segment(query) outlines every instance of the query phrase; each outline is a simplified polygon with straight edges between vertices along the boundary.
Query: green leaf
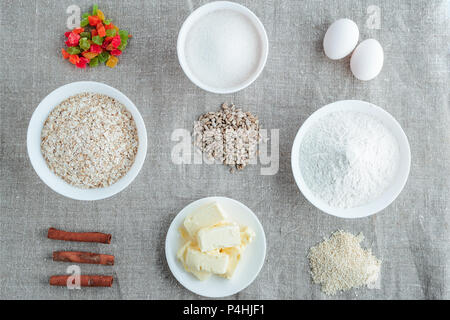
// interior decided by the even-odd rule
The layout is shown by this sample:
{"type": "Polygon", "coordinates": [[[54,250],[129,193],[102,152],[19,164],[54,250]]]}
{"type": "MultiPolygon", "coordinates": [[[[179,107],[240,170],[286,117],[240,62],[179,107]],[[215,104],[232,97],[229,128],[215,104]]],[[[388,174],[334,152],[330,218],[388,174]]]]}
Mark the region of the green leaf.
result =
{"type": "Polygon", "coordinates": [[[93,7],[92,15],[95,16],[97,15],[98,5],[96,4],[94,4],[93,7]]]}
{"type": "Polygon", "coordinates": [[[82,27],[86,27],[89,23],[89,22],[88,18],[83,18],[80,23],[81,28],[82,27]]]}
{"type": "Polygon", "coordinates": [[[87,38],[81,38],[79,42],[79,45],[81,49],[85,51],[89,49],[90,48],[90,44],[87,38]]]}
{"type": "Polygon", "coordinates": [[[110,54],[107,52],[106,51],[102,52],[102,53],[98,55],[98,60],[101,64],[102,63],[106,62],[109,58],[110,54]]]}
{"type": "Polygon", "coordinates": [[[98,66],[99,62],[99,58],[98,57],[94,57],[96,58],[91,59],[89,63],[90,67],[94,67],[98,66]]]}
{"type": "Polygon", "coordinates": [[[129,33],[127,32],[129,31],[123,30],[119,30],[119,35],[122,39],[122,37],[124,38],[128,38],[129,33]]]}
{"type": "Polygon", "coordinates": [[[81,52],[79,47],[69,47],[66,51],[70,54],[72,55],[73,54],[79,54],[81,52]]]}
{"type": "Polygon", "coordinates": [[[91,33],[89,32],[82,32],[81,34],[80,32],[80,37],[84,38],[91,39],[91,33]]]}
{"type": "Polygon", "coordinates": [[[92,40],[95,44],[102,45],[104,39],[102,37],[98,36],[94,36],[93,38],[92,36],[92,40]]]}
{"type": "Polygon", "coordinates": [[[106,31],[106,36],[109,37],[114,37],[116,34],[116,29],[109,29],[107,30],[106,31]]]}

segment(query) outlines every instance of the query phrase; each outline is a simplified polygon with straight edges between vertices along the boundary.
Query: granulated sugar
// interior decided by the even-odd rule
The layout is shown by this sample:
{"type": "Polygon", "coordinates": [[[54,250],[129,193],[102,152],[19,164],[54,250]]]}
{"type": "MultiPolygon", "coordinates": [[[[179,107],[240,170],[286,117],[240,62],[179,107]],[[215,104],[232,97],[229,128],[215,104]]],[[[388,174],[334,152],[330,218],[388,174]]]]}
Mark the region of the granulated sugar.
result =
{"type": "Polygon", "coordinates": [[[360,245],[364,238],[361,232],[358,236],[342,231],[337,231],[329,238],[311,248],[308,255],[313,283],[320,284],[323,292],[329,295],[334,295],[339,291],[343,291],[364,286],[373,287],[379,276],[381,265],[381,261],[371,254],[371,249],[363,249],[360,245]]]}
{"type": "Polygon", "coordinates": [[[212,87],[219,88],[228,88],[238,86],[247,80],[250,75],[256,72],[261,59],[261,41],[257,30],[250,19],[244,15],[233,10],[216,10],[199,19],[192,27],[187,36],[185,46],[186,61],[193,74],[202,82],[212,87]]]}
{"type": "Polygon", "coordinates": [[[381,195],[391,184],[397,171],[399,160],[399,147],[396,139],[382,123],[369,115],[358,112],[346,112],[338,111],[325,116],[317,121],[306,134],[301,144],[299,161],[300,169],[306,184],[315,195],[333,207],[350,208],[366,204],[381,195]]]}

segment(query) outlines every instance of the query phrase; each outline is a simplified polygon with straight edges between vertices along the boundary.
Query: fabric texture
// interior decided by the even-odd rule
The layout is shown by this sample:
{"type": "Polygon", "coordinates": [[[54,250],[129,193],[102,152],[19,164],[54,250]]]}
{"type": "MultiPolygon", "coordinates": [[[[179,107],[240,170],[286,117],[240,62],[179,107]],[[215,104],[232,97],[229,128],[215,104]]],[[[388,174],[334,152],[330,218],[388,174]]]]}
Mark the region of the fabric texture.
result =
{"type": "MultiPolygon", "coordinates": [[[[98,1],[100,9],[123,29],[129,30],[133,37],[115,69],[101,67],[79,71],[61,57],[67,18],[66,10],[74,1],[26,0],[1,0],[0,5],[0,74],[1,116],[0,181],[0,299],[199,299],[175,280],[166,263],[164,245],[167,230],[173,218],[185,206],[195,200],[212,195],[225,196],[241,201],[255,212],[264,227],[267,239],[266,261],[258,277],[249,287],[228,299],[328,299],[311,280],[307,258],[308,249],[338,229],[365,234],[363,246],[372,248],[374,254],[383,261],[379,289],[351,290],[330,299],[450,299],[449,176],[450,172],[449,41],[448,1],[355,1],[238,0],[255,13],[265,26],[270,44],[268,61],[260,77],[246,89],[234,94],[220,95],[206,92],[192,84],[179,66],[176,49],[178,31],[189,12],[207,2],[194,0],[144,1],[98,1]],[[148,152],[144,166],[135,181],[123,191],[110,199],[91,202],[75,201],[56,194],[39,179],[30,164],[26,148],[27,127],[33,111],[46,95],[62,85],[79,80],[100,81],[117,88],[134,102],[143,116],[148,132],[148,152]],[[398,120],[409,139],[412,156],[411,172],[405,188],[392,205],[372,217],[353,220],[336,218],[321,212],[307,201],[296,186],[291,169],[290,159],[292,143],[300,126],[311,113],[328,103],[346,99],[365,100],[384,108],[398,120]],[[193,164],[177,165],[171,161],[172,148],[178,143],[170,138],[175,129],[192,130],[193,123],[202,113],[218,110],[222,102],[231,102],[259,116],[263,129],[279,129],[279,171],[273,175],[261,175],[261,162],[232,174],[222,165],[193,164]],[[323,54],[322,41],[328,26],[342,16],[353,19],[360,28],[360,39],[375,38],[382,44],[385,55],[384,68],[377,78],[368,82],[359,81],[352,76],[348,58],[332,62],[323,54]],[[50,275],[65,274],[69,264],[51,261],[52,250],[81,250],[116,255],[116,266],[82,265],[82,273],[112,274],[115,280],[111,289],[70,290],[48,286],[50,275]],[[46,239],[48,227],[79,231],[99,231],[113,234],[111,245],[61,242],[46,239]],[[379,8],[379,29],[373,12],[379,8]]],[[[76,1],[82,12],[89,10],[92,1],[76,1]]]]}

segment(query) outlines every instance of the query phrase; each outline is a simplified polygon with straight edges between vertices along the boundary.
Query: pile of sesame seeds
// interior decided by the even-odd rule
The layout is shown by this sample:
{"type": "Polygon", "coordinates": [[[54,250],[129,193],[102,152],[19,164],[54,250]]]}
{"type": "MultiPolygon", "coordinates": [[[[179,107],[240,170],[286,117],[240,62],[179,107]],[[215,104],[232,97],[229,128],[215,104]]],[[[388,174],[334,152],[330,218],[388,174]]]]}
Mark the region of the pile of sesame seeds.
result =
{"type": "Polygon", "coordinates": [[[341,291],[346,291],[352,288],[356,288],[366,286],[370,288],[374,286],[379,276],[381,266],[381,262],[372,254],[371,249],[363,249],[360,245],[364,238],[361,233],[357,236],[350,233],[339,230],[332,234],[330,238],[311,248],[308,255],[313,283],[320,284],[323,292],[329,295],[333,295],[341,291]]]}

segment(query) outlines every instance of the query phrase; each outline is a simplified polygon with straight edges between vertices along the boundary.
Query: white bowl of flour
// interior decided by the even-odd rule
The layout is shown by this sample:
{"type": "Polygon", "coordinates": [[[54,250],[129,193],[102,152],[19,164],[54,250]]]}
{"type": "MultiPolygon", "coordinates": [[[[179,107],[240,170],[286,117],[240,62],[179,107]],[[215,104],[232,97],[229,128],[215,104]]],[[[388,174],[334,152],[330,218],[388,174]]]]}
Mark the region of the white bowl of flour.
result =
{"type": "Polygon", "coordinates": [[[245,88],[255,81],[264,68],[268,54],[268,38],[263,25],[256,15],[246,7],[236,3],[225,1],[219,1],[206,4],[197,9],[189,15],[180,30],[177,43],[177,52],[180,65],[187,76],[193,83],[206,91],[223,94],[236,92],[245,88]]]}
{"type": "Polygon", "coordinates": [[[332,103],[321,108],[312,114],[303,124],[297,134],[293,144],[291,161],[294,177],[299,188],[305,197],[317,208],[329,214],[345,218],[357,218],[372,215],[382,210],[392,203],[400,193],[405,185],[409,174],[411,157],[409,144],[406,135],[397,121],[388,113],[381,108],[367,102],[356,100],[346,100],[332,103]]]}

